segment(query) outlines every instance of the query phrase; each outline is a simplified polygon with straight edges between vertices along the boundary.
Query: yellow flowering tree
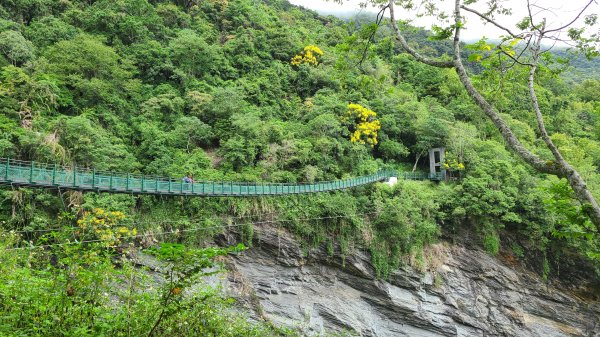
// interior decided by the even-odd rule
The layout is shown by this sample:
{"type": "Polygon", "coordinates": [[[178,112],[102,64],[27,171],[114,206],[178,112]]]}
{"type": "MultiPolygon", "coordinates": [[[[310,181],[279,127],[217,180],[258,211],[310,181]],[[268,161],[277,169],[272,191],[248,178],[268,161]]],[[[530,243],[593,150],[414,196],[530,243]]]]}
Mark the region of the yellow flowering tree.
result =
{"type": "Polygon", "coordinates": [[[371,145],[373,148],[378,142],[378,132],[381,127],[380,121],[376,118],[377,114],[373,111],[358,104],[349,104],[345,115],[342,119],[343,122],[350,123],[349,128],[351,133],[350,136],[350,141],[354,143],[367,144],[371,145]]]}
{"type": "Polygon", "coordinates": [[[298,66],[302,64],[306,64],[315,66],[319,64],[318,58],[323,55],[323,51],[319,47],[315,45],[308,45],[298,54],[293,57],[291,61],[291,65],[298,66]]]}
{"type": "Polygon", "coordinates": [[[137,229],[130,229],[122,224],[126,217],[123,212],[115,211],[108,212],[100,208],[97,208],[93,210],[84,212],[82,218],[77,221],[79,237],[83,240],[97,240],[103,245],[107,247],[112,247],[117,246],[128,239],[130,239],[137,234],[137,229]]]}
{"type": "Polygon", "coordinates": [[[450,161],[445,161],[447,162],[443,164],[443,167],[447,170],[455,171],[459,171],[464,170],[465,167],[463,163],[459,163],[456,159],[454,159],[450,161]]]}
{"type": "Polygon", "coordinates": [[[460,158],[452,153],[448,152],[449,153],[446,153],[445,161],[442,166],[446,170],[449,177],[454,177],[458,174],[459,178],[461,174],[461,173],[465,168],[465,166],[460,158]]]}

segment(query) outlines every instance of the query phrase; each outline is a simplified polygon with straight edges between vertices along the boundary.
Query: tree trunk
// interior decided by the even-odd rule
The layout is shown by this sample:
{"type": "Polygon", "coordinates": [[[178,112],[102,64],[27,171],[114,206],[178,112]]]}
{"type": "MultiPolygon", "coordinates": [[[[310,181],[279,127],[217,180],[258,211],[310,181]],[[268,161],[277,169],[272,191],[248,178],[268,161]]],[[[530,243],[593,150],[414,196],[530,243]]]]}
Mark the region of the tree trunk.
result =
{"type": "Polygon", "coordinates": [[[422,155],[422,152],[419,152],[416,157],[415,163],[414,163],[413,167],[412,172],[415,172],[417,168],[418,163],[422,155]]]}
{"type": "MultiPolygon", "coordinates": [[[[546,161],[539,157],[523,146],[499,113],[483,96],[474,86],[462,62],[460,54],[460,28],[462,23],[460,12],[461,0],[455,0],[454,14],[455,18],[454,49],[452,61],[428,58],[419,54],[416,50],[409,46],[399,29],[394,14],[394,0],[390,0],[388,4],[390,11],[390,21],[398,40],[405,51],[414,57],[418,62],[441,68],[454,68],[468,94],[472,99],[484,112],[497,128],[509,148],[523,160],[539,172],[558,176],[567,179],[577,199],[582,204],[584,211],[600,231],[600,207],[594,197],[588,189],[585,182],[578,172],[563,158],[558,149],[551,140],[546,131],[533,84],[534,77],[537,66],[537,59],[532,63],[529,82],[530,96],[542,138],[555,157],[556,161],[546,161]]],[[[544,32],[543,27],[537,40],[538,48],[544,32]]]]}
{"type": "Polygon", "coordinates": [[[533,61],[531,67],[528,78],[528,86],[530,97],[535,114],[540,134],[545,143],[552,153],[561,172],[557,175],[567,179],[577,198],[583,206],[584,211],[596,226],[600,229],[600,207],[594,197],[588,189],[586,183],[576,169],[566,161],[548,134],[545,125],[535,89],[535,74],[538,67],[541,45],[541,41],[544,35],[543,29],[545,25],[545,21],[542,25],[540,34],[534,43],[532,50],[533,61]]]}
{"type": "Polygon", "coordinates": [[[597,202],[595,198],[589,190],[585,182],[578,172],[569,164],[567,162],[564,169],[566,177],[571,187],[575,193],[577,199],[582,203],[583,209],[585,213],[591,220],[596,226],[599,231],[600,229],[600,207],[597,202]]]}

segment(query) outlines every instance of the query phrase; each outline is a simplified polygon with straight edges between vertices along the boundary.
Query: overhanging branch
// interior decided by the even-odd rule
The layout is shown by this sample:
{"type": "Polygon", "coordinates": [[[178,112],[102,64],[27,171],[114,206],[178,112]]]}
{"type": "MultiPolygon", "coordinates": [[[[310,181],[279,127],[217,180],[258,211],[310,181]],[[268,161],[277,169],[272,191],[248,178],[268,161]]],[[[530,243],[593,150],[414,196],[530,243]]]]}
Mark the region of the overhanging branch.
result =
{"type": "Polygon", "coordinates": [[[561,175],[561,171],[553,163],[549,163],[543,160],[524,147],[507,124],[501,117],[497,110],[484,98],[474,86],[467,73],[460,56],[460,28],[461,30],[460,0],[455,0],[455,9],[454,13],[455,19],[454,50],[454,67],[458,75],[461,82],[469,95],[491,120],[500,132],[508,147],[512,149],[517,155],[540,172],[561,175]]]}
{"type": "Polygon", "coordinates": [[[558,28],[544,31],[544,33],[549,33],[554,32],[561,31],[566,28],[569,27],[578,20],[581,16],[594,1],[595,0],[590,0],[584,7],[577,15],[575,18],[568,23],[558,28]]]}
{"type": "Polygon", "coordinates": [[[451,61],[429,58],[424,56],[417,52],[414,48],[410,47],[401,32],[398,26],[395,18],[394,9],[394,0],[390,0],[388,5],[390,12],[390,18],[391,24],[396,34],[396,36],[402,47],[402,48],[420,62],[432,66],[442,68],[453,68],[455,64],[451,61]]]}
{"type": "Polygon", "coordinates": [[[459,7],[467,11],[475,14],[484,20],[503,30],[508,33],[511,37],[516,38],[518,38],[520,35],[515,34],[509,29],[501,25],[487,16],[473,9],[471,9],[463,5],[459,7]]]}
{"type": "MultiPolygon", "coordinates": [[[[376,28],[369,36],[361,57],[361,58],[357,64],[357,66],[361,66],[362,68],[362,64],[366,59],[368,55],[369,47],[373,41],[377,32],[376,28]]],[[[386,9],[389,8],[389,5],[386,5],[378,12],[375,23],[378,28],[382,21],[383,21],[386,9]]]]}

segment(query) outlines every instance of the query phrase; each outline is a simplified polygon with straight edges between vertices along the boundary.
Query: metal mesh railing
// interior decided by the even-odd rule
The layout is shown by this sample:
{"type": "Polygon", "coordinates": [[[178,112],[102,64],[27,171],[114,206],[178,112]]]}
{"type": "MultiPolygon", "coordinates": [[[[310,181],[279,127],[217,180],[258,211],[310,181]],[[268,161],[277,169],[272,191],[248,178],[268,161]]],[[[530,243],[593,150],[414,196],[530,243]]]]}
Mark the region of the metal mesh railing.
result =
{"type": "Polygon", "coordinates": [[[7,183],[19,185],[47,187],[59,187],[70,189],[133,193],[214,196],[245,196],[280,195],[322,192],[345,189],[380,181],[392,177],[408,180],[443,180],[443,173],[430,174],[421,172],[399,172],[391,170],[382,170],[374,174],[343,180],[309,183],[287,184],[270,183],[224,182],[214,182],[202,181],[190,183],[162,177],[127,174],[120,174],[83,168],[46,164],[41,163],[0,158],[0,183],[7,183]]]}

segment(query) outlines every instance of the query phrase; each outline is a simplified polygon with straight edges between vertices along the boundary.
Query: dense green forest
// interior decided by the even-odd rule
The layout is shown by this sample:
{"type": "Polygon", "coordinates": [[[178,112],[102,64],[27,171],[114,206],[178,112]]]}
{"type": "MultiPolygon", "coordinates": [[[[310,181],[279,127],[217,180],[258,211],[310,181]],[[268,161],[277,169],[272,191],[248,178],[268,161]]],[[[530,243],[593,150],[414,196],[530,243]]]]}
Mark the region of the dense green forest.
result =
{"type": "Polygon", "coordinates": [[[577,55],[569,52],[569,49],[562,48],[553,51],[554,54],[562,58],[568,59],[569,61],[565,70],[561,75],[567,84],[576,86],[589,79],[590,82],[584,86],[577,88],[579,90],[587,90],[592,89],[600,76],[600,58],[587,59],[584,55],[577,55]]]}
{"type": "MultiPolygon", "coordinates": [[[[197,180],[304,182],[339,179],[372,173],[383,168],[427,170],[426,150],[443,145],[448,151],[447,167],[457,179],[444,183],[400,181],[395,187],[378,184],[342,192],[298,196],[242,199],[134,196],[10,188],[0,189],[0,335],[41,335],[137,335],[154,328],[156,308],[167,307],[165,318],[156,328],[164,334],[239,335],[239,331],[258,336],[287,333],[266,325],[249,326],[245,319],[230,321],[228,301],[207,290],[200,300],[174,300],[178,287],[147,294],[118,293],[105,296],[97,290],[133,276],[132,268],[117,269],[113,262],[120,251],[112,247],[134,233],[172,231],[159,241],[180,244],[176,256],[190,257],[206,268],[215,256],[229,253],[199,249],[226,225],[269,217],[298,236],[307,248],[323,245],[343,255],[355,249],[367,249],[381,278],[405,263],[427,270],[430,258],[423,248],[441,239],[477,245],[494,254],[509,253],[550,281],[574,271],[586,279],[595,280],[600,272],[600,239],[564,180],[537,173],[508,152],[493,125],[468,97],[454,72],[422,65],[400,51],[388,29],[380,28],[369,43],[374,28],[319,15],[293,6],[283,0],[207,0],[203,1],[131,0],[11,0],[0,3],[0,157],[88,167],[101,170],[180,178],[191,172],[197,180]],[[14,247],[65,243],[78,234],[100,245],[67,245],[32,251],[14,247]],[[103,311],[92,306],[100,302],[108,308],[115,296],[126,301],[136,295],[141,307],[103,311]],[[72,226],[97,230],[87,235],[63,230],[72,226]],[[186,234],[175,231],[199,227],[207,229],[186,234]],[[75,283],[81,290],[72,295],[69,291],[75,283]],[[130,322],[109,326],[106,321],[130,322]],[[195,327],[179,324],[189,319],[195,327]],[[41,231],[58,229],[52,236],[41,231]],[[74,267],[66,273],[60,265],[74,267]],[[94,221],[107,223],[97,229],[94,221]],[[199,320],[202,314],[214,320],[199,320]]],[[[578,168],[596,197],[600,197],[600,81],[596,75],[567,81],[554,71],[542,70],[536,85],[549,132],[567,159],[578,168]]],[[[527,75],[517,67],[501,74],[472,62],[476,85],[496,104],[522,141],[544,158],[552,159],[536,131],[523,79],[527,75]]],[[[414,30],[409,36],[422,53],[438,55],[448,49],[447,43],[428,40],[426,31],[414,30]]],[[[252,224],[241,227],[241,242],[252,247],[252,224]]],[[[196,268],[183,265],[192,277],[200,273],[196,268]]]]}

